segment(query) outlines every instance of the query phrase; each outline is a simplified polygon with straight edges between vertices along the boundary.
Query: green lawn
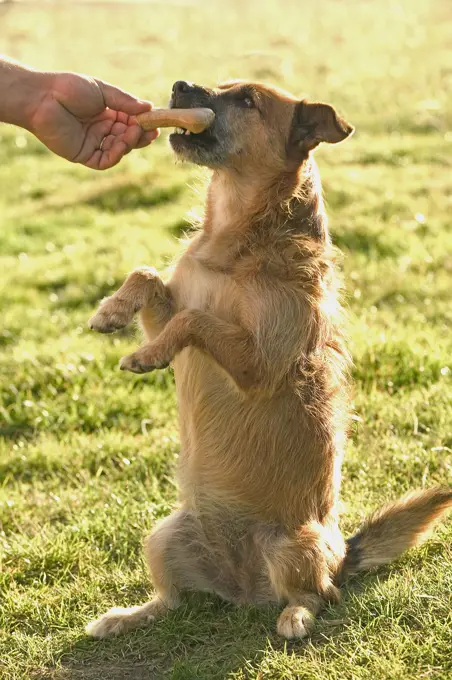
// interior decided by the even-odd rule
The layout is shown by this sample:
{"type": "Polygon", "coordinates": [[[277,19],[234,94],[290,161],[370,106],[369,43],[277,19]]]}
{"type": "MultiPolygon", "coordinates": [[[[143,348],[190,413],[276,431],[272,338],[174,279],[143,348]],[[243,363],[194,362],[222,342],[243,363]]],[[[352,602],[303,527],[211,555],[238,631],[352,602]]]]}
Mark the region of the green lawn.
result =
{"type": "MultiPolygon", "coordinates": [[[[112,641],[86,639],[84,625],[113,605],[130,606],[148,599],[149,585],[141,551],[142,539],[158,518],[168,513],[175,498],[173,469],[178,450],[177,414],[172,374],[168,371],[138,377],[118,371],[117,361],[139,343],[138,333],[129,331],[105,338],[87,331],[87,321],[100,298],[117,288],[129,270],[143,263],[160,267],[172,257],[192,211],[202,208],[205,176],[196,168],[175,164],[164,132],[151,149],[132,154],[114,170],[101,174],[62,162],[21,131],[0,125],[0,679],[54,678],[58,680],[227,679],[391,680],[452,677],[452,521],[446,519],[429,542],[387,569],[355,579],[345,590],[342,605],[325,610],[310,641],[287,643],[275,636],[275,609],[236,608],[215,599],[197,597],[156,625],[112,641]]],[[[342,249],[350,343],[354,358],[354,423],[344,469],[342,523],[349,534],[370,510],[412,488],[452,482],[452,43],[452,5],[449,0],[345,0],[257,2],[199,2],[80,6],[0,5],[0,50],[39,67],[79,70],[104,77],[164,106],[174,80],[184,78],[209,84],[232,76],[266,80],[337,106],[358,129],[351,141],[318,152],[334,241],[342,249]]]]}

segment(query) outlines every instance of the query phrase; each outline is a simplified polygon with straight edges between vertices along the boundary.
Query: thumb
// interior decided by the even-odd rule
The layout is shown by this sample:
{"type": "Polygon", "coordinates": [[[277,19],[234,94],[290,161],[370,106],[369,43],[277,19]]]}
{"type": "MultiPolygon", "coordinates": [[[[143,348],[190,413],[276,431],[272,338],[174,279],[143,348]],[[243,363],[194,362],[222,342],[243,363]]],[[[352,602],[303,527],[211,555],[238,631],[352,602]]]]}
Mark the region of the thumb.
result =
{"type": "Polygon", "coordinates": [[[152,108],[152,104],[147,101],[138,99],[125,91],[101,80],[95,80],[102,93],[104,101],[106,107],[117,111],[121,111],[129,115],[136,115],[140,113],[148,111],[152,108]]]}

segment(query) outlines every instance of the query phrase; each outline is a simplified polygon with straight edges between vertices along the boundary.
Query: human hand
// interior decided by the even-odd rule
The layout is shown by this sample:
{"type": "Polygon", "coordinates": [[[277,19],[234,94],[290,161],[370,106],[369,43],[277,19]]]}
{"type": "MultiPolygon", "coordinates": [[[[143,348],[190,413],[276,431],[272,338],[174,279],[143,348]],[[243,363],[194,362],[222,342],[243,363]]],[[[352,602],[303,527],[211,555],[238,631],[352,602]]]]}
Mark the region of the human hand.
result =
{"type": "Polygon", "coordinates": [[[32,109],[27,127],[52,151],[70,161],[82,164],[90,168],[104,170],[112,167],[134,148],[141,148],[150,144],[160,134],[155,130],[146,132],[137,124],[135,116],[152,108],[150,102],[139,100],[122,90],[100,80],[74,73],[62,73],[46,74],[45,80],[41,79],[40,96],[36,106],[32,109]]]}

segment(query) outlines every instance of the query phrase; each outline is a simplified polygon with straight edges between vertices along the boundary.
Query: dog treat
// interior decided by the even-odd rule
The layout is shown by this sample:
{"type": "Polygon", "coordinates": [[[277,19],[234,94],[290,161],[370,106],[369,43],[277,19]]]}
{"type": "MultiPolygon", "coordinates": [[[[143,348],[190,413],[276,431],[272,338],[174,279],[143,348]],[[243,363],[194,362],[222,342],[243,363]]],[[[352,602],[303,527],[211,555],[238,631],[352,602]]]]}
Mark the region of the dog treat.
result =
{"type": "Polygon", "coordinates": [[[213,122],[215,115],[211,109],[205,108],[175,109],[176,108],[168,109],[159,108],[140,114],[136,116],[137,121],[142,128],[146,130],[156,129],[162,127],[179,127],[184,128],[196,134],[200,133],[210,126],[213,122]]]}

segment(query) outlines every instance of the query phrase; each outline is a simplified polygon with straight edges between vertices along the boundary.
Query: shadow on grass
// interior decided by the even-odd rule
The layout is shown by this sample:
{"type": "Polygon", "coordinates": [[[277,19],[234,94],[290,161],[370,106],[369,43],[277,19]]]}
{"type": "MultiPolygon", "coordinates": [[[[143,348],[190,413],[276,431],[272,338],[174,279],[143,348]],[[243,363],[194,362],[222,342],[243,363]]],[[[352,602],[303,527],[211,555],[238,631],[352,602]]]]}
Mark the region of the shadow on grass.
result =
{"type": "Polygon", "coordinates": [[[345,160],[345,164],[368,166],[382,165],[396,167],[404,167],[414,164],[426,164],[446,167],[450,167],[450,159],[446,154],[442,155],[431,153],[427,151],[420,153],[416,150],[409,148],[394,149],[371,150],[356,154],[352,159],[345,160]]]}
{"type": "Polygon", "coordinates": [[[172,202],[180,196],[184,189],[183,185],[176,184],[168,187],[155,187],[143,181],[143,183],[139,183],[130,182],[104,190],[87,198],[82,202],[88,205],[107,212],[119,212],[151,207],[172,202]]]}
{"type": "Polygon", "coordinates": [[[185,190],[185,184],[175,184],[168,186],[160,186],[152,179],[145,175],[137,181],[132,181],[129,177],[119,176],[108,180],[102,179],[96,182],[95,189],[91,184],[86,187],[81,185],[79,193],[75,193],[68,199],[67,194],[62,195],[58,193],[49,195],[45,192],[31,197],[36,199],[32,206],[32,215],[30,225],[21,226],[22,232],[27,233],[27,228],[32,234],[37,230],[35,217],[36,213],[59,212],[79,206],[88,206],[107,213],[118,213],[143,209],[147,209],[170,203],[177,200],[185,190]]]}
{"type": "MultiPolygon", "coordinates": [[[[110,680],[158,680],[165,678],[173,680],[192,680],[199,678],[213,680],[223,680],[232,673],[239,673],[252,664],[255,668],[270,649],[274,652],[303,656],[306,645],[319,647],[327,644],[343,633],[347,619],[338,619],[336,608],[328,607],[319,620],[312,636],[304,640],[288,641],[275,634],[276,621],[282,608],[277,606],[255,607],[237,607],[212,596],[191,594],[184,605],[160,621],[150,626],[113,639],[95,640],[84,636],[60,653],[60,667],[43,669],[31,677],[41,680],[97,680],[104,678],[110,680]]],[[[362,591],[372,580],[372,575],[367,575],[364,582],[353,582],[343,591],[344,603],[340,608],[343,615],[349,593],[362,591]]],[[[385,578],[385,572],[379,574],[378,578],[385,578]]]]}
{"type": "MultiPolygon", "coordinates": [[[[244,680],[249,676],[248,671],[256,671],[269,653],[279,653],[300,658],[312,655],[313,647],[319,650],[330,644],[340,645],[349,641],[348,626],[365,625],[360,622],[362,614],[356,600],[384,582],[401,568],[395,564],[351,577],[342,588],[342,602],[338,605],[329,605],[323,611],[311,636],[303,640],[287,641],[275,633],[277,619],[283,606],[234,606],[214,596],[197,593],[188,594],[183,605],[157,622],[119,637],[96,640],[82,634],[75,642],[59,650],[55,666],[37,669],[29,677],[38,680],[189,680],[223,680],[233,674],[244,680]]],[[[145,601],[145,589],[139,586],[134,594],[137,601],[145,601]]],[[[418,619],[406,618],[405,623],[408,629],[417,629],[418,619]]],[[[442,549],[433,543],[424,548],[432,555],[442,549]]],[[[421,563],[425,561],[426,553],[418,556],[421,563]]]]}
{"type": "Polygon", "coordinates": [[[37,437],[36,428],[31,426],[28,422],[16,422],[9,425],[2,425],[0,428],[0,437],[13,443],[17,441],[25,439],[30,442],[33,439],[37,437]]]}
{"type": "Polygon", "coordinates": [[[168,678],[175,680],[186,680],[193,678],[223,679],[231,672],[239,670],[247,658],[257,661],[270,641],[274,649],[284,650],[284,642],[272,633],[278,610],[274,608],[259,609],[252,607],[237,608],[214,597],[192,594],[180,608],[154,624],[113,639],[95,640],[84,636],[62,652],[60,658],[60,668],[39,670],[33,677],[41,679],[50,678],[57,680],[97,680],[104,678],[110,680],[136,680],[168,678]]]}
{"type": "Polygon", "coordinates": [[[0,348],[2,347],[6,347],[11,344],[16,344],[17,342],[17,337],[16,333],[11,332],[9,329],[5,329],[1,331],[0,332],[0,348]]]}
{"type": "Polygon", "coordinates": [[[354,253],[359,252],[369,256],[374,256],[380,258],[390,258],[398,256],[403,250],[402,245],[392,240],[385,240],[385,235],[381,234],[373,233],[363,228],[355,228],[342,231],[336,230],[334,236],[334,242],[337,247],[342,250],[347,250],[354,253]]]}

